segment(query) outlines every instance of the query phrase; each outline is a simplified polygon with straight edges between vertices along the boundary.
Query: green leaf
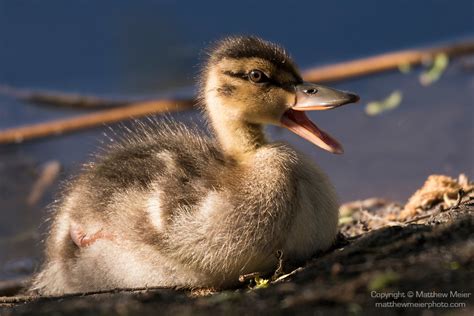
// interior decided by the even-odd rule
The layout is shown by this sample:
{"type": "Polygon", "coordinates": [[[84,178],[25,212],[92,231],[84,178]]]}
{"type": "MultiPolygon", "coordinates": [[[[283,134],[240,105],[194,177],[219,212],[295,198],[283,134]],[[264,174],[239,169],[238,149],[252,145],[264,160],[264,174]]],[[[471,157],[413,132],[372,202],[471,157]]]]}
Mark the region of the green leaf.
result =
{"type": "Polygon", "coordinates": [[[386,99],[379,101],[373,101],[368,103],[365,108],[365,111],[367,115],[372,116],[380,115],[382,113],[393,109],[399,106],[403,98],[403,95],[401,91],[397,90],[394,90],[386,99]]]}
{"type": "Polygon", "coordinates": [[[449,63],[449,58],[446,54],[442,53],[436,55],[433,62],[432,67],[428,70],[422,73],[419,78],[421,84],[425,86],[431,85],[433,83],[439,79],[446,69],[449,63]]]}
{"type": "Polygon", "coordinates": [[[267,288],[269,285],[270,280],[268,279],[261,278],[257,276],[257,277],[254,278],[254,280],[256,284],[254,288],[255,289],[267,288]]]}

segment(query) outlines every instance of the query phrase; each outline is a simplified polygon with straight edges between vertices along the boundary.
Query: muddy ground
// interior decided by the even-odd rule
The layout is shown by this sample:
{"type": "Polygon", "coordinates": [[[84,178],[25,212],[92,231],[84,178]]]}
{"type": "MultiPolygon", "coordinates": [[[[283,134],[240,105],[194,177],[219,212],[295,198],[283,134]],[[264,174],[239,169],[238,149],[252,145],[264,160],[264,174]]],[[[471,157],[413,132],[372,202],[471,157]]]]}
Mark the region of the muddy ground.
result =
{"type": "Polygon", "coordinates": [[[165,314],[194,315],[223,314],[227,315],[258,314],[285,315],[306,314],[320,315],[339,314],[368,315],[404,315],[419,314],[474,315],[474,197],[456,187],[450,188],[457,191],[457,198],[446,187],[427,199],[423,189],[415,194],[409,209],[396,204],[377,199],[353,202],[345,205],[341,210],[340,233],[335,246],[329,251],[317,255],[299,268],[284,266],[284,272],[291,274],[265,286],[264,281],[256,288],[252,280],[238,289],[210,294],[203,291],[194,292],[169,289],[153,289],[134,291],[117,291],[105,293],[92,293],[52,298],[24,296],[14,293],[18,288],[10,287],[9,296],[0,297],[0,315],[80,315],[92,314],[97,315],[165,314]],[[418,206],[412,207],[420,196],[425,198],[418,206]],[[402,307],[401,304],[420,304],[416,307],[402,307]],[[435,294],[448,297],[433,297],[435,294]]]}

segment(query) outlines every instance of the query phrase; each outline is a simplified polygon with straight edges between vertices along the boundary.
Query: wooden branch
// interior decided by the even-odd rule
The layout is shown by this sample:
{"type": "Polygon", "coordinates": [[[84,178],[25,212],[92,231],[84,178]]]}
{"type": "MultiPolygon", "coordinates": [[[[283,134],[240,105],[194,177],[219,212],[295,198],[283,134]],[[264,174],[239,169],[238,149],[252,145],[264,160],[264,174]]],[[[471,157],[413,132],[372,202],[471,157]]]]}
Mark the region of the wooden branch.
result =
{"type": "MultiPolygon", "coordinates": [[[[427,60],[431,60],[438,54],[445,54],[452,58],[455,57],[468,54],[474,54],[474,39],[469,39],[464,41],[436,47],[407,50],[383,54],[365,58],[357,59],[352,61],[314,67],[303,72],[303,76],[306,81],[324,83],[345,80],[396,69],[402,65],[409,65],[413,66],[418,65],[427,60]]],[[[60,92],[56,91],[48,91],[24,89],[5,85],[0,85],[0,94],[18,99],[27,102],[67,107],[90,108],[106,108],[122,106],[139,102],[154,101],[156,100],[142,100],[142,101],[119,98],[113,99],[94,96],[60,92]]]]}
{"type": "Polygon", "coordinates": [[[451,58],[474,53],[474,39],[461,42],[437,47],[421,49],[405,50],[392,53],[388,53],[360,59],[313,68],[303,72],[303,76],[306,81],[317,82],[331,82],[345,80],[396,69],[402,65],[409,65],[414,66],[433,59],[438,54],[446,54],[451,58]]]}
{"type": "Polygon", "coordinates": [[[196,102],[193,100],[157,100],[155,101],[143,102],[109,110],[105,110],[89,114],[77,116],[72,118],[63,119],[21,127],[17,127],[4,130],[0,132],[0,144],[4,144],[16,142],[16,143],[36,138],[60,134],[86,128],[95,127],[108,123],[112,123],[132,118],[138,118],[148,115],[173,111],[181,111],[191,109],[196,102]]]}
{"type": "Polygon", "coordinates": [[[137,100],[115,99],[86,95],[53,91],[48,91],[24,89],[14,87],[6,85],[0,85],[0,94],[14,98],[25,102],[48,105],[56,106],[80,108],[108,108],[122,106],[133,103],[138,102],[137,100]]]}
{"type": "MultiPolygon", "coordinates": [[[[0,131],[0,144],[4,144],[65,133],[85,128],[94,127],[106,123],[111,123],[142,116],[170,111],[179,111],[191,109],[194,102],[193,100],[153,100],[129,104],[125,106],[131,100],[109,100],[88,96],[80,96],[72,94],[34,92],[0,85],[0,92],[30,102],[52,103],[56,105],[90,107],[123,106],[118,108],[72,118],[42,123],[0,131]]],[[[474,38],[463,42],[431,48],[407,50],[370,57],[347,62],[313,68],[303,72],[303,76],[306,81],[321,82],[339,81],[395,69],[401,65],[417,65],[441,53],[445,54],[452,58],[463,55],[474,53],[474,38]]]]}
{"type": "Polygon", "coordinates": [[[147,287],[125,288],[116,288],[104,290],[91,291],[87,292],[70,293],[59,295],[46,295],[44,296],[32,294],[33,295],[24,295],[8,296],[0,297],[0,307],[2,307],[2,304],[7,305],[14,304],[25,303],[33,301],[45,300],[64,299],[74,297],[80,297],[97,295],[106,294],[112,294],[126,292],[130,293],[143,292],[155,291],[164,290],[169,290],[178,291],[180,290],[175,288],[169,287],[158,287],[147,287]]]}

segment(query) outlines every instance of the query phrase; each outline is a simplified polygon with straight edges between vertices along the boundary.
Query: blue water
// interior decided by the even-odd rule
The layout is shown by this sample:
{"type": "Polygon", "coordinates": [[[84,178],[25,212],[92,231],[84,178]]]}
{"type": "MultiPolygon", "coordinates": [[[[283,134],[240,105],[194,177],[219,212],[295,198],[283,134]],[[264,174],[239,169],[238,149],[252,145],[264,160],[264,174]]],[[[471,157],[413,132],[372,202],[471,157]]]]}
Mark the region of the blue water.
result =
{"type": "MultiPolygon", "coordinates": [[[[474,2],[470,0],[452,1],[439,0],[421,1],[300,1],[296,4],[285,1],[183,2],[170,1],[0,0],[0,82],[20,87],[39,88],[114,96],[136,96],[169,94],[192,90],[203,54],[201,50],[216,40],[230,34],[254,34],[280,43],[288,49],[302,69],[312,66],[351,59],[394,50],[436,44],[474,36],[474,2]]],[[[317,161],[332,179],[343,201],[379,196],[403,202],[432,172],[456,176],[462,171],[474,177],[473,121],[474,115],[474,71],[465,69],[466,58],[453,62],[439,82],[425,88],[418,83],[419,69],[407,75],[395,72],[338,83],[333,86],[360,93],[362,103],[327,112],[310,114],[314,121],[341,141],[347,152],[341,157],[324,152],[285,130],[268,128],[273,138],[288,141],[317,161]],[[377,117],[368,117],[363,113],[364,102],[385,97],[396,89],[401,90],[405,96],[399,108],[377,117]]],[[[25,201],[40,166],[48,160],[59,160],[63,167],[62,179],[74,174],[99,146],[103,127],[73,134],[21,144],[0,147],[0,277],[12,277],[29,270],[38,257],[40,247],[38,229],[46,214],[45,208],[53,199],[57,185],[50,189],[38,205],[31,207],[25,201]]],[[[0,128],[42,121],[84,113],[78,110],[53,108],[21,103],[6,97],[0,97],[0,128]]],[[[199,113],[188,112],[174,115],[175,119],[200,121],[199,113]]]]}

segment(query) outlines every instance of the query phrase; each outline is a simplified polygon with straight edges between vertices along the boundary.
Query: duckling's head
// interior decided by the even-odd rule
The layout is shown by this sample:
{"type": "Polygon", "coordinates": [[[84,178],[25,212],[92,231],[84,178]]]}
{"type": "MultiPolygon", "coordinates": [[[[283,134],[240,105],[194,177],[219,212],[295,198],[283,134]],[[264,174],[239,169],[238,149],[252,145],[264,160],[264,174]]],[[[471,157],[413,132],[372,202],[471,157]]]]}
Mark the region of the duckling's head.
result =
{"type": "Polygon", "coordinates": [[[351,93],[340,91],[314,84],[304,82],[295,64],[285,50],[279,46],[255,37],[230,37],[219,42],[211,49],[209,58],[203,73],[201,95],[212,122],[221,121],[231,125],[235,122],[245,123],[249,126],[260,126],[264,124],[271,124],[285,127],[324,149],[334,153],[342,153],[342,147],[338,142],[321,130],[307,118],[303,111],[328,109],[359,100],[357,96],[351,93]]]}

